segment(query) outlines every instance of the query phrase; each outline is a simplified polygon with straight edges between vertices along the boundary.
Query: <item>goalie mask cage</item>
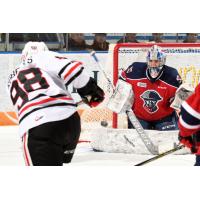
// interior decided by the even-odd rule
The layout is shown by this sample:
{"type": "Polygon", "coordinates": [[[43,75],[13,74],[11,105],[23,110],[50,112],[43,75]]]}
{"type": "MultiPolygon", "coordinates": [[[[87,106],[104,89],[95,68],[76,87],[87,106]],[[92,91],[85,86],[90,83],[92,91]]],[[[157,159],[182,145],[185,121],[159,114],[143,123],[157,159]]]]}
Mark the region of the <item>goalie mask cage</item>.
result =
{"type": "MultiPolygon", "coordinates": [[[[129,66],[134,62],[146,62],[146,55],[149,48],[155,44],[161,47],[166,54],[166,65],[173,67],[177,69],[184,82],[190,83],[194,86],[198,85],[199,80],[200,70],[200,43],[122,43],[120,44],[110,45],[107,59],[107,63],[104,69],[110,80],[112,80],[114,85],[116,85],[120,72],[120,71],[125,69],[129,66]]],[[[94,112],[92,115],[96,117],[103,115],[104,117],[103,121],[107,121],[112,120],[112,128],[124,128],[123,123],[127,123],[127,119],[124,117],[120,119],[118,118],[121,116],[114,113],[110,114],[111,111],[108,111],[105,107],[103,108],[97,108],[98,112],[94,112]],[[107,115],[110,117],[106,119],[107,115]],[[102,109],[102,113],[100,110],[102,109]]],[[[107,83],[106,78],[102,77],[99,85],[104,87],[103,89],[106,93],[106,98],[109,97],[107,88],[105,88],[107,83]]],[[[102,104],[105,106],[105,103],[102,104]]]]}

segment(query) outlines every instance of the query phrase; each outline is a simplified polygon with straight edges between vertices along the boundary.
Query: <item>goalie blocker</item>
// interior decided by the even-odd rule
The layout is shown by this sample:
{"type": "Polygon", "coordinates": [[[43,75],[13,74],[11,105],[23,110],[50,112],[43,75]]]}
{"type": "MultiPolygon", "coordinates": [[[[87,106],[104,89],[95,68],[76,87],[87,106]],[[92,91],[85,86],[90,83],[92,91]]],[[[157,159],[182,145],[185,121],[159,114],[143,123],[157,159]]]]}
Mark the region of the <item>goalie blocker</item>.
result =
{"type": "Polygon", "coordinates": [[[121,79],[118,80],[115,90],[114,91],[114,92],[110,98],[107,104],[107,107],[114,112],[119,113],[125,113],[126,111],[131,109],[133,104],[134,96],[133,92],[132,87],[129,83],[126,82],[121,79]]]}

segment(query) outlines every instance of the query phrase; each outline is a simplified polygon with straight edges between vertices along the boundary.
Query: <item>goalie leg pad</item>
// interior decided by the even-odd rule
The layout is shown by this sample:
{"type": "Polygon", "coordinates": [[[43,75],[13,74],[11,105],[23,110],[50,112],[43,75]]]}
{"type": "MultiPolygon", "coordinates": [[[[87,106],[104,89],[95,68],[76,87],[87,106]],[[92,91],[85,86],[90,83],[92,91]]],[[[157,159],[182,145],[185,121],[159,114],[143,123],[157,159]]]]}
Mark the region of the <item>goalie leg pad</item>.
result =
{"type": "MultiPolygon", "coordinates": [[[[102,128],[100,129],[95,129],[95,131],[91,129],[91,143],[90,143],[92,147],[96,151],[101,151],[111,153],[131,153],[136,154],[147,155],[151,154],[145,147],[144,143],[143,143],[138,135],[134,129],[116,129],[106,128],[102,128]]],[[[178,144],[178,131],[158,131],[146,130],[146,132],[152,139],[153,143],[157,145],[159,149],[159,153],[162,153],[173,148],[174,148],[174,144],[178,144]]],[[[186,154],[190,153],[189,148],[185,148],[180,150],[173,154],[186,154]]]]}

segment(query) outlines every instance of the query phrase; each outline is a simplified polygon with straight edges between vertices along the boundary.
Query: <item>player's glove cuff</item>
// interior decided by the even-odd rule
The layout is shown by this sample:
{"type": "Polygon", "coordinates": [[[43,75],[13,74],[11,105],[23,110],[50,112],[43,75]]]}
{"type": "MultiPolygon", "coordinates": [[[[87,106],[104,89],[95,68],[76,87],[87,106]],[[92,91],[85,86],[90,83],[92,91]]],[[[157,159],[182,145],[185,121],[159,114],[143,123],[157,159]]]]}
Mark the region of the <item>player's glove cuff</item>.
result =
{"type": "Polygon", "coordinates": [[[180,143],[181,143],[187,147],[191,149],[193,146],[193,141],[192,136],[182,137],[184,136],[179,135],[178,140],[179,138],[180,143]]]}

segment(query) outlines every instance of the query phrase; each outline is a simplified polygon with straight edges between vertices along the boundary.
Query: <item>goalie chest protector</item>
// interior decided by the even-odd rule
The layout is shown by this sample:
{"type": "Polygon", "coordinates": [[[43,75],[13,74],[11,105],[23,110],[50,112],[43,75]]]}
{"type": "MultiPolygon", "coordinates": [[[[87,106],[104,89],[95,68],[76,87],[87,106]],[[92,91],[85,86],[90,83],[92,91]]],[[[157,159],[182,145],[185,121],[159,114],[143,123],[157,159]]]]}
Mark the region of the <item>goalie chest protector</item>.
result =
{"type": "Polygon", "coordinates": [[[148,79],[147,72],[147,64],[140,62],[136,62],[131,65],[124,71],[122,72],[121,77],[131,84],[133,89],[135,98],[134,99],[134,103],[132,108],[137,116],[141,119],[148,121],[155,121],[163,118],[171,114],[174,110],[170,108],[170,104],[174,97],[177,89],[180,85],[182,81],[176,69],[165,65],[163,67],[163,72],[158,80],[152,82],[148,79]]]}

